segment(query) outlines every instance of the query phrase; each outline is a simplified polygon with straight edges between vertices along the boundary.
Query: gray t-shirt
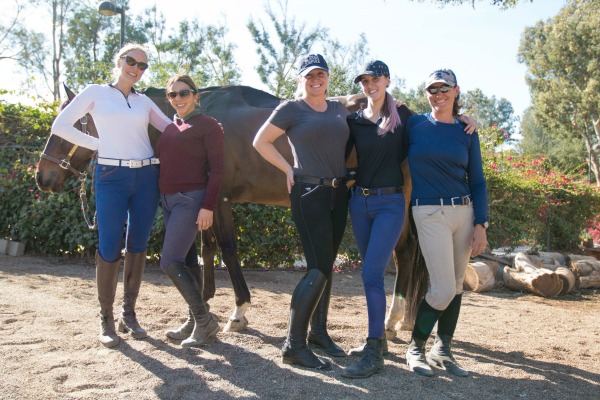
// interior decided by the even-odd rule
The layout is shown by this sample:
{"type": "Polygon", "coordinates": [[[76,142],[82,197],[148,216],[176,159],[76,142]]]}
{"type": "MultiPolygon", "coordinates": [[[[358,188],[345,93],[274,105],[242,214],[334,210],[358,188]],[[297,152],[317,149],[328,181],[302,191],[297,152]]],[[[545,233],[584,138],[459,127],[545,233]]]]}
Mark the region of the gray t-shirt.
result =
{"type": "Polygon", "coordinates": [[[338,101],[327,101],[328,107],[325,112],[319,112],[314,110],[307,104],[302,99],[286,101],[279,105],[270,116],[269,122],[285,131],[291,146],[294,158],[294,173],[302,175],[327,178],[345,177],[345,147],[349,137],[349,129],[346,119],[348,112],[344,106],[338,101]]]}

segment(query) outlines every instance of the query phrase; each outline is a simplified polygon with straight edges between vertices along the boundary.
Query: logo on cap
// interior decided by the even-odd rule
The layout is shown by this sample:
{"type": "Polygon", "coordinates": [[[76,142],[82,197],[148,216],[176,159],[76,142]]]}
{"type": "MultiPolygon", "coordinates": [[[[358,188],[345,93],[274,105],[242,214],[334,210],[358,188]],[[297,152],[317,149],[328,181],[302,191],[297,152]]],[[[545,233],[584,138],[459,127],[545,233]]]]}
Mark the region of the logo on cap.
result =
{"type": "Polygon", "coordinates": [[[457,85],[457,81],[456,76],[452,70],[448,69],[440,69],[431,73],[426,81],[425,89],[435,83],[445,83],[453,87],[457,85]]]}
{"type": "Polygon", "coordinates": [[[301,60],[299,68],[299,73],[301,76],[305,76],[311,71],[315,69],[321,69],[329,72],[329,69],[327,63],[321,54],[309,54],[301,60]]]}
{"type": "Polygon", "coordinates": [[[361,70],[362,72],[354,79],[354,83],[359,83],[362,75],[371,75],[376,77],[383,76],[390,77],[389,69],[387,65],[383,62],[379,60],[373,60],[375,61],[370,61],[365,64],[361,70]]]}

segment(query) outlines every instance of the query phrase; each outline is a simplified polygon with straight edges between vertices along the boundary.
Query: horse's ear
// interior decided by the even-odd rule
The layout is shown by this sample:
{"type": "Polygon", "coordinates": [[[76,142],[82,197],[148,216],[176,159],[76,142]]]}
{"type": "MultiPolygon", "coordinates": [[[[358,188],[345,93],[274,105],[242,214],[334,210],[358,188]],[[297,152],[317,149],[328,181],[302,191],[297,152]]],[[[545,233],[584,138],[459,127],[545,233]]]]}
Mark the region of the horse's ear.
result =
{"type": "Polygon", "coordinates": [[[70,90],[70,89],[64,82],[63,84],[64,88],[67,95],[69,101],[70,101],[76,96],[74,92],[70,90]]]}

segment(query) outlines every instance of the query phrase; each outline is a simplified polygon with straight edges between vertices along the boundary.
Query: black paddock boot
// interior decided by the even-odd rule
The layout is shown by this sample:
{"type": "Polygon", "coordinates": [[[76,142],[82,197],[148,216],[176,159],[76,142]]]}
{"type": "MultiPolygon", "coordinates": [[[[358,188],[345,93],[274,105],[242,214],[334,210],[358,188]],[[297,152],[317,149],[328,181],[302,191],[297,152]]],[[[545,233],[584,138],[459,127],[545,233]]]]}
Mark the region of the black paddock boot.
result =
{"type": "Polygon", "coordinates": [[[331,356],[338,357],[343,357],[347,356],[346,352],[341,348],[332,340],[327,331],[327,322],[332,286],[332,277],[330,277],[327,282],[315,311],[311,319],[311,329],[308,335],[308,343],[312,344],[322,349],[326,353],[331,356]]]}
{"type": "MultiPolygon", "coordinates": [[[[362,357],[364,351],[367,346],[367,341],[360,346],[352,349],[348,351],[348,355],[362,357]]],[[[389,354],[387,338],[383,337],[383,347],[382,352],[383,356],[385,356],[389,354]]]]}
{"type": "Polygon", "coordinates": [[[292,297],[290,309],[290,316],[287,337],[282,348],[282,362],[285,364],[293,364],[308,368],[323,370],[331,370],[331,365],[329,362],[320,360],[307,346],[307,338],[308,324],[327,283],[327,279],[323,273],[317,269],[313,269],[308,271],[296,287],[292,297]]]}
{"type": "Polygon", "coordinates": [[[406,357],[406,362],[409,367],[411,371],[423,376],[433,376],[433,372],[431,368],[427,362],[425,355],[425,349],[426,341],[421,340],[414,337],[411,340],[411,341],[407,350],[406,357]]]}
{"type": "Polygon", "coordinates": [[[121,317],[119,318],[118,329],[120,333],[130,333],[131,337],[138,339],[149,337],[147,333],[140,325],[137,320],[135,310],[135,305],[143,278],[146,261],[146,251],[134,253],[130,252],[125,253],[123,277],[124,293],[121,317]]]}
{"type": "Polygon", "coordinates": [[[454,376],[462,377],[466,377],[469,375],[467,371],[458,365],[451,352],[451,346],[452,336],[437,334],[435,340],[435,341],[428,355],[427,360],[430,365],[441,367],[454,376]]]}
{"type": "Polygon", "coordinates": [[[343,369],[341,375],[347,378],[367,378],[381,371],[384,365],[383,354],[383,345],[384,339],[372,338],[367,338],[362,356],[359,361],[343,369]]]}
{"type": "Polygon", "coordinates": [[[113,305],[115,297],[118,280],[119,269],[120,265],[120,259],[114,262],[106,262],[96,251],[96,277],[98,296],[100,307],[101,331],[98,338],[101,343],[106,347],[110,348],[115,346],[121,341],[115,330],[115,321],[113,311],[113,305]]]}
{"type": "Polygon", "coordinates": [[[197,282],[190,270],[182,264],[175,263],[168,266],[166,272],[187,303],[194,319],[194,327],[189,337],[181,342],[182,347],[200,347],[210,342],[220,330],[220,327],[217,318],[208,311],[202,297],[202,291],[198,286],[197,282]]]}

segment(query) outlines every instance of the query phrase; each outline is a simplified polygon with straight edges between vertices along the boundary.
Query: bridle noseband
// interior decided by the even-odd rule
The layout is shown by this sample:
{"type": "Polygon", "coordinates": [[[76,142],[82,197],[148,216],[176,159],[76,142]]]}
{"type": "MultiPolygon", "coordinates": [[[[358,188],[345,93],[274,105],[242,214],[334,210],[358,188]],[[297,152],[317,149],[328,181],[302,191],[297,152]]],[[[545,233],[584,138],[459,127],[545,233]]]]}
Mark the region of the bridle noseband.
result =
{"type": "MultiPolygon", "coordinates": [[[[71,172],[80,180],[86,181],[85,180],[88,174],[84,171],[80,171],[74,168],[71,164],[71,159],[76,151],[79,147],[78,145],[74,144],[72,148],[69,152],[65,158],[59,159],[50,155],[46,154],[45,151],[41,153],[41,158],[57,164],[58,166],[71,172]]],[[[87,115],[84,115],[80,120],[82,127],[82,132],[89,134],[86,127],[88,122],[87,115]]]]}

